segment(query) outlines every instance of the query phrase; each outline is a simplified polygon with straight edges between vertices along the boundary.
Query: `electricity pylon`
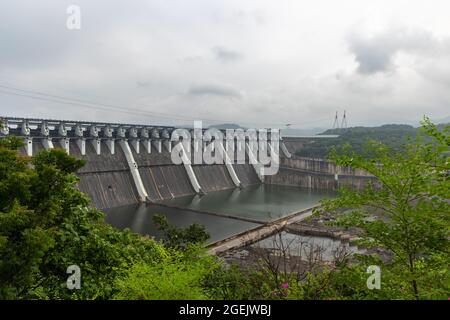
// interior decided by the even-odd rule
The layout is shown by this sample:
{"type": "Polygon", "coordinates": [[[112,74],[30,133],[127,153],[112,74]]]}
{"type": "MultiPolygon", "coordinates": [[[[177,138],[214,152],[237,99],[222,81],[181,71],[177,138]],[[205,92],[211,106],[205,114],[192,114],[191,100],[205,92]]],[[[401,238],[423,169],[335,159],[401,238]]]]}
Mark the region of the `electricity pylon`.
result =
{"type": "Polygon", "coordinates": [[[346,111],[344,110],[343,116],[341,124],[341,128],[347,128],[348,124],[347,125],[346,111]]]}
{"type": "Polygon", "coordinates": [[[339,129],[338,113],[338,111],[336,111],[336,113],[332,129],[339,129]]]}

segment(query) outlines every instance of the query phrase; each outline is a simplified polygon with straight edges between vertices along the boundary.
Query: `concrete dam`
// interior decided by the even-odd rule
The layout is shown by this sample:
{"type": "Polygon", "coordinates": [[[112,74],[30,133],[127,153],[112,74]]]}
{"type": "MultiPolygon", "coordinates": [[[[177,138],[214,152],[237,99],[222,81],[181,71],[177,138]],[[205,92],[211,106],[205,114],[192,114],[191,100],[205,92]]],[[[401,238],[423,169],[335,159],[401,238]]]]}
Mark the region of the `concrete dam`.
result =
{"type": "Polygon", "coordinates": [[[2,135],[14,135],[24,139],[26,145],[19,151],[24,155],[32,156],[44,149],[61,148],[76,158],[86,160],[86,165],[77,173],[80,179],[79,188],[90,197],[94,206],[100,209],[115,207],[146,201],[155,202],[190,195],[201,194],[257,184],[261,183],[261,179],[246,155],[246,163],[218,164],[174,164],[171,158],[172,147],[174,143],[171,139],[171,134],[175,128],[103,123],[10,118],[3,118],[4,125],[2,135]]]}
{"type": "Polygon", "coordinates": [[[341,185],[349,185],[359,188],[372,178],[361,172],[356,172],[349,168],[340,168],[322,159],[300,158],[294,154],[302,146],[317,139],[334,138],[329,136],[321,136],[286,138],[271,135],[266,152],[272,156],[276,155],[278,168],[274,174],[264,175],[259,153],[251,145],[261,137],[253,135],[238,135],[222,142],[208,136],[208,130],[202,129],[199,133],[205,137],[195,140],[198,131],[186,130],[192,133],[190,138],[175,136],[178,128],[161,126],[35,119],[4,117],[2,121],[1,136],[16,135],[25,141],[20,153],[25,156],[32,156],[45,149],[62,148],[70,155],[86,161],[86,165],[77,172],[79,179],[78,188],[90,197],[92,206],[105,211],[107,222],[120,229],[127,228],[139,233],[158,237],[158,232],[151,219],[155,213],[166,215],[171,223],[177,226],[186,226],[194,222],[204,225],[211,235],[211,241],[221,241],[275,221],[286,221],[289,217],[317,205],[321,199],[335,196],[335,192],[341,185]],[[224,150],[225,163],[195,162],[195,156],[184,150],[190,148],[204,150],[212,148],[211,155],[224,150]],[[171,152],[179,148],[182,162],[174,163],[171,152]],[[236,161],[239,156],[237,150],[244,150],[240,163],[236,161]],[[232,153],[227,153],[230,144],[232,153]]]}

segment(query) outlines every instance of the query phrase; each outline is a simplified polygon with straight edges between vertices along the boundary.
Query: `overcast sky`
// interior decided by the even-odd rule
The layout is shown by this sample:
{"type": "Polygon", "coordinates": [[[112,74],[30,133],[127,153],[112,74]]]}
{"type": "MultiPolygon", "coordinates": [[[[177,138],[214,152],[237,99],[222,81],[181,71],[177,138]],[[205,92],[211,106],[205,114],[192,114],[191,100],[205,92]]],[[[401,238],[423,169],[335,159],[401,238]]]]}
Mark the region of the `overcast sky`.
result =
{"type": "Polygon", "coordinates": [[[419,1],[317,0],[312,1],[292,0],[178,0],[70,0],[0,0],[0,115],[158,124],[191,124],[193,119],[209,119],[218,122],[236,122],[249,126],[281,126],[290,122],[296,127],[328,127],[332,125],[335,112],[347,111],[349,125],[377,125],[385,123],[415,123],[425,114],[435,119],[450,117],[450,2],[446,0],[419,1]],[[78,5],[81,10],[81,30],[69,30],[66,26],[68,5],[78,5]],[[57,102],[50,95],[100,103],[95,109],[80,105],[57,102]],[[122,107],[130,112],[113,111],[111,106],[122,107]],[[36,98],[29,98],[31,90],[36,98]]]}

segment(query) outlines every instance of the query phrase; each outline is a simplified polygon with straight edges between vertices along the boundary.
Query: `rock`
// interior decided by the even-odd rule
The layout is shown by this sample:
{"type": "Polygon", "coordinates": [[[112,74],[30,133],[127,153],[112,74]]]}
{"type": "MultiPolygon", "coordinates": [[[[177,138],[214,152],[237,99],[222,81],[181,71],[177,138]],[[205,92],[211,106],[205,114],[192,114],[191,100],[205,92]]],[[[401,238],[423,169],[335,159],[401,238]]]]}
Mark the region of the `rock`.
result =
{"type": "Polygon", "coordinates": [[[340,236],[341,240],[345,241],[349,241],[351,237],[351,236],[347,234],[344,234],[340,236]]]}

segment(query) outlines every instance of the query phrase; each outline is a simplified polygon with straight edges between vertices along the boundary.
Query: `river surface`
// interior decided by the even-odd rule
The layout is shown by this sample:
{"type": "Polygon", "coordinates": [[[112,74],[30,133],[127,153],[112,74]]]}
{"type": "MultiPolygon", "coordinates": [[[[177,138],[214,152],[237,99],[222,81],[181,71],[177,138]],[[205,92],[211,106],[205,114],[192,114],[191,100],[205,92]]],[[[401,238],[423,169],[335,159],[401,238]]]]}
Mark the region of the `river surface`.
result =
{"type": "Polygon", "coordinates": [[[200,196],[190,196],[169,200],[163,202],[164,206],[156,205],[134,205],[114,208],[106,210],[106,222],[119,229],[128,228],[134,232],[159,238],[161,234],[153,223],[153,217],[156,213],[165,215],[170,223],[178,227],[186,227],[193,223],[203,224],[211,236],[209,242],[221,240],[238,233],[261,225],[256,222],[252,222],[229,218],[225,215],[258,221],[262,223],[294,213],[315,205],[322,199],[334,197],[335,193],[329,191],[305,189],[285,186],[265,185],[258,185],[245,188],[213,192],[200,196]],[[226,216],[219,216],[196,212],[196,210],[212,212],[218,214],[223,214],[226,216]],[[179,208],[170,208],[164,205],[174,206],[179,208]]]}

